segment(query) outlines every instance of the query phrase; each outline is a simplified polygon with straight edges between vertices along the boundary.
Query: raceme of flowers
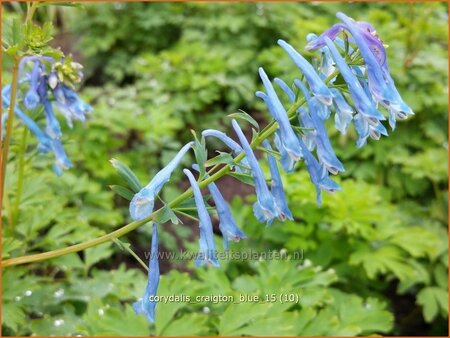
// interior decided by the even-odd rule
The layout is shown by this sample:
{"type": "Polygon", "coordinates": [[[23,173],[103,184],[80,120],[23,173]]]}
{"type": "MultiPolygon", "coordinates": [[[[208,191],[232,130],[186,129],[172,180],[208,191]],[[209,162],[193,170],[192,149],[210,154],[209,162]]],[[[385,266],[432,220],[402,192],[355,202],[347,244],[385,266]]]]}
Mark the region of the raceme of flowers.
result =
{"type": "MultiPolygon", "coordinates": [[[[306,50],[319,50],[321,57],[316,69],[296,50],[286,41],[278,40],[279,45],[299,68],[301,77],[295,80],[291,87],[278,77],[272,80],[292,104],[298,103],[294,114],[289,116],[272,83],[262,67],[258,73],[266,90],[255,94],[264,101],[271,115],[278,125],[272,142],[280,156],[280,165],[286,173],[292,172],[297,162],[303,160],[316,191],[317,203],[321,205],[323,191],[330,193],[342,189],[330,176],[346,170],[335,154],[325,127],[325,122],[334,113],[335,128],[344,135],[352,123],[358,136],[356,144],[359,148],[367,143],[368,137],[377,140],[389,134],[382,123],[386,118],[377,106],[383,107],[387,111],[389,124],[394,131],[397,120],[403,120],[414,113],[402,99],[396,88],[388,68],[385,48],[372,25],[366,22],[358,22],[339,12],[336,16],[342,21],[320,35],[308,34],[306,50]],[[345,91],[342,85],[334,85],[339,71],[346,84],[345,91]],[[297,100],[300,93],[304,101],[297,100]]],[[[269,186],[263,172],[250,144],[237,121],[233,119],[232,126],[238,142],[222,132],[211,129],[202,132],[203,139],[210,137],[218,138],[230,149],[233,156],[245,154],[243,159],[232,164],[232,171],[251,175],[255,188],[257,200],[253,206],[254,216],[268,227],[276,218],[282,221],[293,218],[286,199],[275,153],[269,140],[263,140],[262,145],[266,153],[272,181],[269,186]]],[[[130,215],[135,220],[141,220],[150,216],[153,211],[155,198],[194,143],[190,142],[184,146],[165,168],[158,172],[148,184],[134,196],[130,204],[130,215]]],[[[184,169],[184,173],[190,182],[197,208],[200,232],[198,257],[195,262],[196,266],[210,265],[218,267],[219,263],[217,259],[211,220],[196,179],[190,170],[184,169]]],[[[144,313],[150,322],[154,321],[156,304],[151,296],[156,295],[159,278],[159,270],[157,256],[153,254],[158,251],[157,223],[153,223],[153,233],[149,266],[149,280],[142,299],[133,305],[138,314],[144,313]]],[[[229,241],[238,241],[247,237],[236,224],[226,202],[215,184],[210,182],[208,187],[215,204],[220,223],[219,228],[223,236],[225,251],[229,246],[229,241]]],[[[199,171],[199,164],[194,164],[192,169],[199,171]]]]}
{"type": "MultiPolygon", "coordinates": [[[[60,124],[53,109],[54,103],[65,118],[68,125],[72,129],[73,121],[78,120],[82,122],[86,121],[86,115],[92,111],[92,107],[80,99],[69,79],[64,80],[63,72],[57,70],[68,66],[56,61],[51,57],[45,56],[28,56],[22,58],[19,65],[19,88],[25,87],[26,91],[23,97],[19,97],[13,112],[38,140],[37,150],[42,153],[53,152],[55,159],[53,170],[57,175],[61,175],[64,169],[70,168],[72,164],[65,152],[61,140],[62,134],[60,124]],[[42,130],[35,120],[25,113],[25,109],[31,112],[39,112],[43,110],[46,122],[45,130],[42,130]],[[31,70],[23,74],[26,68],[31,70]],[[20,106],[26,108],[21,110],[20,106]]],[[[2,88],[2,109],[8,109],[10,105],[11,85],[7,85],[2,88]]],[[[75,83],[82,79],[81,65],[71,61],[69,67],[76,74],[72,77],[75,83]]],[[[2,113],[2,126],[4,126],[7,119],[8,113],[2,113]]],[[[5,134],[2,129],[2,136],[5,134]]]]}

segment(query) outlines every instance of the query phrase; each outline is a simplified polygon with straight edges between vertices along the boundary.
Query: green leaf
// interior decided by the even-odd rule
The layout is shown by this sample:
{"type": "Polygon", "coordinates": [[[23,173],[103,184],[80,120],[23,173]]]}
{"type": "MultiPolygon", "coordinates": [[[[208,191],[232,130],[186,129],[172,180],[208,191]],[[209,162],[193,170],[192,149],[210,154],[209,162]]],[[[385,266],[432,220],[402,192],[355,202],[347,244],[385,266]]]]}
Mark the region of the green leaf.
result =
{"type": "Polygon", "coordinates": [[[444,315],[448,314],[448,291],[437,287],[426,287],[418,293],[416,302],[423,307],[423,314],[426,322],[432,322],[434,318],[438,315],[440,309],[444,315]]]}
{"type": "Polygon", "coordinates": [[[116,169],[119,174],[128,184],[132,191],[136,193],[140,191],[143,187],[139,180],[132,170],[126,165],[122,162],[114,158],[110,160],[110,162],[115,169],[116,169]]]}
{"type": "Polygon", "coordinates": [[[233,172],[229,172],[228,175],[233,177],[246,184],[254,186],[254,179],[252,175],[245,174],[241,173],[233,172]]]}
{"type": "Polygon", "coordinates": [[[255,119],[250,115],[244,111],[240,109],[238,110],[241,112],[229,114],[228,117],[235,119],[240,119],[246,121],[250,123],[259,131],[260,129],[259,125],[255,119]]]}
{"type": "Polygon", "coordinates": [[[209,159],[205,162],[205,166],[208,167],[213,166],[217,164],[224,164],[231,165],[235,165],[234,159],[233,158],[230,153],[220,152],[219,151],[219,155],[216,156],[210,159],[209,159]]]}
{"type": "Polygon", "coordinates": [[[84,251],[85,255],[84,260],[85,265],[85,269],[87,270],[92,266],[102,260],[110,257],[113,253],[111,246],[112,243],[108,242],[110,243],[105,243],[89,248],[84,251]]]}
{"type": "Polygon", "coordinates": [[[159,224],[162,224],[170,220],[172,224],[178,224],[180,221],[172,209],[167,205],[165,205],[155,216],[155,222],[159,224]]]}
{"type": "Polygon", "coordinates": [[[193,130],[192,133],[193,134],[195,139],[193,148],[196,160],[196,162],[198,165],[200,174],[200,178],[204,178],[206,173],[205,169],[205,165],[207,158],[207,152],[206,148],[205,139],[202,135],[201,140],[198,140],[196,134],[193,130]]]}
{"type": "Polygon", "coordinates": [[[135,194],[132,191],[125,187],[118,185],[110,185],[109,188],[119,195],[128,200],[132,200],[135,194]]]}

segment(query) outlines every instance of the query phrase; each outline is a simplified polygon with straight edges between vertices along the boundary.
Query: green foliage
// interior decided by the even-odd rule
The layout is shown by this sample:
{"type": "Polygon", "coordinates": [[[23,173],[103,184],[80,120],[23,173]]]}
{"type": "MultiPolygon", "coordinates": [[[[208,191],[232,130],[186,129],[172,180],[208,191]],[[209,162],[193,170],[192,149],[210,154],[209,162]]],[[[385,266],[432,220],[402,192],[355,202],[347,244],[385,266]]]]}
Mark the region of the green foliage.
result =
{"type": "MultiPolygon", "coordinates": [[[[301,49],[309,32],[319,33],[337,21],[334,14],[338,9],[360,20],[370,21],[387,45],[388,63],[401,95],[415,110],[415,116],[401,124],[387,137],[356,150],[354,130],[343,136],[331,131],[331,143],[347,169],[339,181],[344,191],[324,196],[323,208],[317,208],[314,189],[302,163],[294,174],[284,176],[287,198],[295,219],[266,228],[255,220],[251,207],[254,195],[232,199],[233,216],[249,238],[231,246],[236,253],[277,251],[291,258],[271,261],[221,260],[221,269],[195,269],[190,261],[161,261],[162,275],[158,296],[189,295],[193,301],[158,302],[155,325],[149,325],[144,317],[135,315],[130,305],[142,296],[147,274],[127,251],[110,243],[47,261],[3,269],[2,327],[4,335],[198,335],[292,335],[447,334],[448,303],[447,116],[447,7],[440,3],[415,4],[393,3],[252,3],[230,4],[208,3],[98,3],[58,11],[65,27],[54,25],[61,33],[80,37],[79,44],[65,48],[83,57],[87,75],[83,98],[96,108],[87,123],[64,131],[64,143],[75,167],[58,179],[48,170],[49,156],[35,154],[31,143],[26,156],[25,179],[17,212],[8,204],[3,208],[2,259],[63,248],[110,232],[128,220],[128,199],[176,154],[181,145],[192,139],[190,129],[219,128],[221,124],[229,125],[229,115],[246,120],[257,130],[268,122],[266,108],[252,95],[260,86],[255,69],[262,64],[270,76],[276,75],[290,82],[299,73],[275,43],[281,37],[301,49]],[[228,302],[194,301],[196,296],[211,295],[277,297],[281,294],[299,295],[299,302],[228,302]],[[120,174],[108,161],[114,157],[120,174]],[[293,259],[294,252],[303,252],[300,260],[293,259]],[[419,327],[420,332],[411,332],[409,327],[419,327]]],[[[160,234],[161,249],[177,253],[182,249],[196,250],[196,213],[192,198],[173,209],[167,206],[156,216],[164,229],[160,234]]],[[[5,11],[2,40],[9,55],[23,48],[45,53],[52,26],[21,26],[19,15],[5,11]]],[[[13,206],[17,195],[17,155],[22,131],[18,124],[14,128],[5,193],[13,206]]],[[[144,225],[121,242],[145,260],[141,253],[149,248],[150,227],[144,225]]],[[[206,156],[203,140],[197,140],[196,158],[207,166],[234,163],[225,152],[206,156]]],[[[174,172],[171,185],[162,192],[165,201],[175,198],[187,187],[180,172],[174,172]]],[[[2,59],[2,82],[9,81],[10,59],[2,59]]],[[[248,175],[232,173],[233,178],[248,184],[253,182],[248,175]]],[[[221,143],[208,140],[208,149],[221,149],[221,143]]],[[[44,117],[42,112],[35,112],[39,124],[44,117]]],[[[193,157],[184,159],[182,165],[191,165],[193,157]]],[[[73,68],[62,73],[69,78],[73,68]]]]}

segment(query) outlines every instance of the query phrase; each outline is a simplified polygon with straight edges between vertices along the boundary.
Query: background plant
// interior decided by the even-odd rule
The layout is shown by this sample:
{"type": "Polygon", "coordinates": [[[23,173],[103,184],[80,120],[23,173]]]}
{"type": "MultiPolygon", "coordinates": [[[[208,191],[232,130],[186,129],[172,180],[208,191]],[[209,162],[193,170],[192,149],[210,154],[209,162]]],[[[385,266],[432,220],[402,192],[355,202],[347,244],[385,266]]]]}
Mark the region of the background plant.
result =
{"type": "MultiPolygon", "coordinates": [[[[392,135],[357,152],[353,145],[355,136],[335,137],[345,150],[337,154],[345,163],[347,171],[342,179],[343,192],[324,199],[324,208],[316,209],[313,190],[302,167],[299,173],[287,177],[289,202],[296,222],[276,224],[265,232],[254,219],[250,208],[243,208],[240,199],[254,199],[244,193],[234,200],[234,214],[251,240],[236,246],[234,250],[305,249],[305,256],[311,263],[297,269],[298,262],[228,262],[221,270],[189,271],[190,279],[178,272],[167,273],[161,280],[161,293],[280,293],[282,288],[300,290],[304,295],[300,306],[283,307],[249,304],[168,304],[154,327],[149,328],[144,318],[136,317],[128,304],[140,295],[145,282],[143,273],[132,268],[138,265],[119,247],[109,244],[42,263],[4,269],[3,274],[3,328],[5,334],[88,334],[147,335],[150,331],[165,335],[182,334],[366,334],[374,332],[397,334],[446,334],[447,302],[447,92],[447,10],[444,4],[266,4],[97,4],[86,6],[86,11],[71,8],[38,11],[36,19],[64,22],[54,44],[72,41],[62,49],[84,54],[87,73],[85,99],[94,101],[96,112],[87,125],[66,132],[70,141],[66,148],[77,168],[56,179],[47,167],[46,159],[36,160],[33,152],[26,153],[26,177],[20,215],[15,236],[3,232],[2,259],[30,252],[40,252],[83,241],[109,231],[126,219],[126,201],[107,191],[107,185],[121,183],[107,160],[115,156],[132,166],[140,178],[145,179],[170,158],[179,147],[190,138],[189,127],[201,130],[240,108],[265,121],[264,108],[252,97],[257,84],[257,65],[270,65],[270,73],[289,75],[295,69],[273,42],[278,38],[288,39],[293,45],[304,46],[307,32],[321,32],[335,22],[334,13],[339,10],[374,24],[383,40],[389,43],[388,54],[389,64],[401,93],[417,114],[413,119],[401,124],[392,135]],[[256,314],[241,322],[242,311],[256,314]],[[338,304],[354,304],[350,313],[338,304]],[[125,314],[130,326],[119,325],[125,314]],[[129,21],[128,25],[118,23],[119,18],[129,21]]],[[[168,250],[189,246],[190,226],[166,225],[173,230],[160,240],[168,250]]],[[[126,239],[146,251],[150,228],[141,228],[126,239]]],[[[15,167],[20,129],[14,128],[10,166],[15,167]]],[[[176,196],[187,185],[182,181],[179,188],[165,191],[166,199],[176,196]]],[[[16,178],[12,175],[6,185],[13,197],[16,178]]],[[[3,82],[8,81],[8,59],[4,57],[3,82]]],[[[10,6],[4,20],[17,15],[17,9],[10,6]]]]}

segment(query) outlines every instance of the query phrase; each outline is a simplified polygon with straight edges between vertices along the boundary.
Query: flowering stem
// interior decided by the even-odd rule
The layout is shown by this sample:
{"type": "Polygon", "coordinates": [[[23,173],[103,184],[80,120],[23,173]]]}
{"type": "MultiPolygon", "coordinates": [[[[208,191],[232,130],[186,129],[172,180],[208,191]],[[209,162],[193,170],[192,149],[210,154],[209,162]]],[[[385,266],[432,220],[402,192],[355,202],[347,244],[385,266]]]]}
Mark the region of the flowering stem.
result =
{"type": "MultiPolygon", "coordinates": [[[[91,240],[64,248],[38,254],[18,257],[5,260],[1,262],[1,266],[4,267],[17,265],[40,261],[80,251],[118,238],[155,219],[158,213],[162,211],[162,208],[153,212],[150,216],[139,221],[135,221],[124,226],[110,233],[91,240]]],[[[250,145],[254,149],[260,145],[265,139],[274,134],[278,127],[277,121],[272,120],[260,133],[250,145]]],[[[231,169],[230,165],[226,165],[214,173],[208,171],[208,177],[198,183],[200,188],[204,188],[212,182],[216,181],[228,173],[231,169]]],[[[174,208],[193,195],[191,187],[168,204],[169,208],[174,208]]],[[[294,103],[287,112],[289,117],[292,118],[296,116],[296,111],[305,103],[305,99],[304,98],[294,103]]],[[[236,163],[240,162],[245,156],[244,151],[234,158],[236,163]]],[[[339,73],[337,69],[323,82],[327,83],[339,73]]],[[[215,165],[213,169],[217,167],[215,165]]]]}
{"type": "Polygon", "coordinates": [[[18,71],[20,59],[18,56],[15,56],[13,65],[12,74],[12,79],[10,99],[10,103],[6,125],[6,129],[5,138],[3,144],[2,154],[1,159],[1,165],[0,172],[1,170],[0,183],[0,205],[3,205],[3,197],[5,178],[8,155],[9,146],[11,138],[14,114],[14,110],[16,103],[17,92],[18,84],[18,71]]]}

